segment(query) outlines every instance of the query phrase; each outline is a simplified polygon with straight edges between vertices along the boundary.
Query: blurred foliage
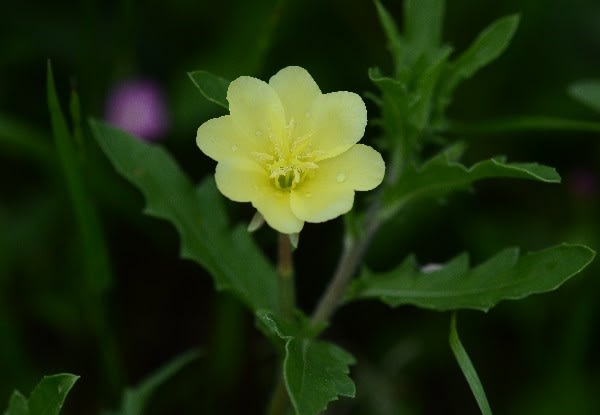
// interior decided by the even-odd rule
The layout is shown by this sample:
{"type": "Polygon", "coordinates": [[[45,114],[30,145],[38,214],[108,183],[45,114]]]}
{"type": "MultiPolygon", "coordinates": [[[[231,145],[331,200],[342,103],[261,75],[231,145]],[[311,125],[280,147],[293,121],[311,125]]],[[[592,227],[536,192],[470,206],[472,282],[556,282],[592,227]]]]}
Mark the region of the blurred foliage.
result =
{"type": "MultiPolygon", "coordinates": [[[[244,73],[265,78],[282,67],[297,63],[317,75],[322,90],[374,91],[366,70],[376,65],[389,74],[393,67],[373,2],[366,0],[219,2],[176,0],[168,2],[30,1],[0,3],[0,77],[0,315],[0,402],[8,402],[14,388],[31,391],[43,374],[69,371],[82,377],[64,406],[64,414],[91,413],[118,407],[123,387],[136,383],[184,350],[199,346],[211,357],[189,365],[161,386],[164,399],[153,399],[146,413],[262,413],[276,370],[276,354],[254,329],[252,318],[227,296],[215,295],[210,279],[195,265],[178,259],[176,233],[164,223],[139,215],[143,198],[111,170],[83,122],[80,177],[105,235],[113,283],[104,293],[92,296],[85,282],[85,252],[70,189],[63,177],[61,154],[53,141],[45,94],[46,60],[52,59],[60,103],[75,89],[81,100],[81,115],[102,117],[107,91],[119,80],[141,77],[157,80],[167,91],[172,123],[164,144],[197,182],[214,166],[194,148],[195,129],[219,108],[201,98],[185,74],[201,68],[231,79],[244,73]]],[[[483,26],[501,16],[520,12],[520,26],[506,54],[459,87],[448,112],[455,134],[469,144],[468,165],[497,154],[509,154],[512,160],[532,160],[557,167],[564,184],[550,187],[524,182],[500,181],[477,187],[477,195],[458,195],[448,200],[442,216],[437,205],[419,204],[379,232],[366,260],[370,269],[381,273],[412,252],[426,262],[444,261],[468,247],[476,264],[508,245],[521,245],[528,252],[562,240],[599,247],[598,207],[599,136],[589,129],[538,127],[523,129],[512,116],[540,116],[592,122],[600,121],[592,105],[571,98],[566,90],[577,81],[600,78],[600,4],[594,0],[544,2],[540,0],[471,1],[448,0],[442,37],[464,51],[483,26]]],[[[555,293],[523,302],[502,304],[487,315],[461,313],[461,335],[484,382],[490,403],[500,413],[529,414],[600,413],[597,391],[600,387],[599,282],[597,264],[555,293]]],[[[332,404],[332,412],[387,414],[475,413],[477,409],[446,346],[447,318],[441,314],[404,308],[401,315],[380,304],[360,302],[340,310],[327,336],[341,343],[361,362],[353,368],[358,398],[332,404]],[[369,335],[354,328],[370,327],[369,335]]],[[[306,226],[301,244],[320,248],[297,251],[299,303],[310,310],[333,268],[340,249],[340,220],[320,226],[306,226]]],[[[268,231],[255,234],[267,254],[274,255],[276,241],[268,231]]],[[[252,213],[244,207],[227,206],[232,218],[248,222],[252,213]]],[[[402,21],[401,1],[384,4],[397,21],[402,21]]],[[[366,141],[379,133],[374,124],[368,128],[366,141]]]]}

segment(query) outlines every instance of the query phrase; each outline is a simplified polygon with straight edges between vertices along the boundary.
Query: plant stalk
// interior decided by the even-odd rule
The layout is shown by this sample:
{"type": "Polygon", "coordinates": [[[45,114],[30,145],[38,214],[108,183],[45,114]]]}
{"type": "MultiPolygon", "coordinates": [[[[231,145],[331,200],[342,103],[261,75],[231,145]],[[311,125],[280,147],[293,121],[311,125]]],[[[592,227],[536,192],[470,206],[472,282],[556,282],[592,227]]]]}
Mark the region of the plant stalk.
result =
{"type": "Polygon", "coordinates": [[[289,235],[280,233],[279,235],[278,250],[278,264],[279,286],[279,299],[281,312],[285,318],[290,319],[294,317],[295,301],[294,272],[293,267],[292,248],[289,235]]]}
{"type": "MultiPolygon", "coordinates": [[[[281,314],[287,319],[293,319],[295,310],[295,289],[294,285],[293,254],[290,236],[286,234],[280,233],[278,241],[278,265],[277,269],[279,278],[279,299],[281,314]]],[[[272,395],[268,410],[268,415],[284,415],[288,413],[290,403],[285,384],[283,373],[283,360],[280,365],[281,369],[279,380],[272,395]]]]}
{"type": "Polygon", "coordinates": [[[311,324],[314,329],[327,322],[340,304],[345,294],[348,283],[358,267],[376,231],[381,224],[381,219],[378,215],[380,204],[377,199],[370,207],[365,217],[364,228],[363,232],[356,238],[349,238],[344,245],[344,249],[336,270],[324,294],[321,298],[311,317],[311,324]]]}

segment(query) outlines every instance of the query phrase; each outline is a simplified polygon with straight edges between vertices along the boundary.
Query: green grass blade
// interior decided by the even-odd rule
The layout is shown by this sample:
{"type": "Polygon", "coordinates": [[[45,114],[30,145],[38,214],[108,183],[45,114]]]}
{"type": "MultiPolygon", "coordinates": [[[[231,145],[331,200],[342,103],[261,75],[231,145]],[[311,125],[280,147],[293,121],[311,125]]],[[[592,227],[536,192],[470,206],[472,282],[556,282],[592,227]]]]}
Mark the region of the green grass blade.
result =
{"type": "Polygon", "coordinates": [[[451,319],[449,340],[450,346],[462,372],[465,377],[474,396],[481,411],[482,415],[492,415],[492,411],[489,404],[482,384],[469,356],[459,338],[456,325],[456,312],[453,312],[451,319]]]}
{"type": "Polygon", "coordinates": [[[47,96],[54,138],[60,162],[65,178],[69,195],[72,203],[81,239],[87,288],[94,292],[102,292],[108,288],[111,282],[111,276],[107,251],[101,226],[95,207],[90,200],[79,157],[75,147],[74,139],[70,132],[57,96],[51,65],[48,61],[47,74],[47,96]]]}

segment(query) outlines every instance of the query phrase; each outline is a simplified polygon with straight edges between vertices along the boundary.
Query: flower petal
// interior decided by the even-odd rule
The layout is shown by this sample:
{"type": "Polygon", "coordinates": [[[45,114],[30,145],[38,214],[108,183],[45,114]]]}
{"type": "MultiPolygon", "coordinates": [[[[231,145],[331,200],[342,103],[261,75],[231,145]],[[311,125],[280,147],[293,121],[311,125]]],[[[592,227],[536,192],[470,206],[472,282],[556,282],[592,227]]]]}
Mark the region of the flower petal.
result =
{"type": "MultiPolygon", "coordinates": [[[[287,123],[293,118],[300,129],[307,124],[305,122],[310,107],[315,99],[322,94],[317,84],[308,72],[303,68],[296,66],[290,66],[280,70],[279,72],[270,78],[269,83],[277,93],[284,107],[286,116],[287,123]]],[[[297,130],[296,132],[302,135],[303,131],[297,130]]]]}
{"type": "Polygon", "coordinates": [[[270,184],[267,175],[263,168],[256,163],[248,159],[241,157],[231,157],[218,163],[216,168],[215,179],[219,191],[228,198],[237,202],[249,202],[256,198],[259,191],[266,184],[270,184]]]}
{"type": "Polygon", "coordinates": [[[329,220],[347,212],[352,208],[355,190],[371,190],[382,182],[385,171],[385,165],[381,156],[377,151],[367,145],[357,144],[344,153],[336,157],[321,161],[314,175],[291,193],[291,209],[297,217],[308,222],[321,222],[329,220]]]}
{"type": "Polygon", "coordinates": [[[312,134],[311,139],[314,149],[319,155],[318,160],[334,157],[344,152],[361,139],[364,133],[367,122],[367,113],[365,104],[361,97],[355,93],[344,91],[340,91],[322,95],[316,98],[309,110],[310,116],[307,120],[307,131],[312,134]]]}
{"type": "Polygon", "coordinates": [[[227,94],[227,98],[233,123],[242,131],[254,139],[264,143],[268,143],[269,134],[280,136],[285,126],[285,113],[281,102],[276,92],[270,85],[263,81],[252,77],[243,76],[236,79],[230,83],[227,94]]]}
{"type": "Polygon", "coordinates": [[[356,144],[344,153],[336,157],[326,160],[320,161],[318,172],[319,176],[327,177],[331,181],[334,177],[337,184],[349,186],[354,190],[363,191],[371,190],[378,186],[383,180],[385,172],[385,163],[380,153],[371,147],[363,144],[356,144]]]}
{"type": "Polygon", "coordinates": [[[250,202],[262,215],[267,223],[274,229],[283,233],[299,233],[303,226],[303,221],[299,219],[292,213],[290,205],[290,194],[279,190],[274,187],[263,168],[253,161],[243,158],[230,158],[217,164],[215,178],[219,191],[228,198],[237,202],[250,202]]]}
{"type": "Polygon", "coordinates": [[[201,151],[214,160],[219,161],[238,156],[244,155],[250,158],[252,152],[264,151],[265,143],[257,139],[255,135],[245,133],[239,130],[233,121],[230,115],[220,117],[208,120],[197,129],[196,142],[201,151]]]}
{"type": "Polygon", "coordinates": [[[281,233],[289,234],[294,233],[299,233],[304,225],[304,221],[295,216],[290,205],[290,193],[278,190],[269,183],[268,188],[262,188],[257,194],[257,198],[252,201],[253,206],[261,213],[269,226],[281,233]]]}

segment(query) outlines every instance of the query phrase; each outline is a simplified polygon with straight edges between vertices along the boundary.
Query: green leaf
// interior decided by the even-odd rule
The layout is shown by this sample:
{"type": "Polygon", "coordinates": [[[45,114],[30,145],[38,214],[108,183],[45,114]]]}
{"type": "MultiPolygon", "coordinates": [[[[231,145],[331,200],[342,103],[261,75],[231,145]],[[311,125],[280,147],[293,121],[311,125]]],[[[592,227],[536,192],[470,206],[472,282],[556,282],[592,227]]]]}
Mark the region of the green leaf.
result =
{"type": "Polygon", "coordinates": [[[420,58],[423,54],[429,55],[435,52],[441,41],[445,3],[444,0],[405,0],[404,5],[405,35],[408,43],[408,48],[413,61],[420,58]]]}
{"type": "Polygon", "coordinates": [[[181,236],[181,256],[197,262],[210,272],[218,289],[231,291],[253,310],[265,309],[273,311],[277,309],[277,276],[272,266],[253,241],[244,227],[240,226],[230,231],[222,203],[223,199],[215,187],[213,177],[209,178],[196,188],[168,153],[158,146],[142,142],[126,133],[97,120],[90,120],[92,130],[99,144],[118,172],[138,188],[146,199],[145,213],[171,221],[181,236]]]}
{"type": "Polygon", "coordinates": [[[149,400],[156,389],[167,381],[188,364],[199,357],[199,352],[193,350],[185,353],[177,357],[164,366],[159,369],[135,387],[127,389],[124,394],[121,409],[116,412],[110,412],[111,415],[142,415],[147,405],[149,400]]]}
{"type": "Polygon", "coordinates": [[[440,87],[439,104],[439,112],[442,113],[446,106],[450,103],[452,94],[457,85],[463,80],[470,77],[477,71],[497,58],[508,46],[517,28],[519,20],[519,15],[510,15],[499,19],[482,31],[470,47],[464,52],[450,65],[446,75],[443,80],[440,87]]]}
{"type": "Polygon", "coordinates": [[[349,375],[349,366],[355,363],[354,358],[344,350],[333,344],[317,340],[297,338],[291,338],[286,345],[286,356],[284,362],[284,376],[291,401],[298,415],[316,415],[325,410],[329,402],[338,398],[338,396],[355,397],[355,387],[349,375]]]}
{"type": "Polygon", "coordinates": [[[491,178],[514,178],[535,180],[550,183],[560,183],[560,177],[553,168],[535,163],[507,163],[503,157],[498,157],[480,162],[469,168],[453,160],[457,155],[450,157],[447,151],[434,157],[418,168],[411,166],[407,167],[402,175],[393,186],[386,191],[384,216],[389,217],[393,215],[400,209],[409,203],[428,198],[438,198],[443,197],[454,191],[469,189],[472,183],[479,180],[491,178]]]}
{"type": "Polygon", "coordinates": [[[600,112],[600,80],[594,79],[592,80],[585,80],[577,82],[571,85],[568,90],[569,94],[580,102],[588,106],[598,112],[600,112]]]}
{"type": "Polygon", "coordinates": [[[521,256],[518,248],[507,248],[476,267],[470,269],[468,255],[464,253],[454,258],[442,266],[436,266],[433,271],[419,268],[414,257],[410,256],[398,267],[390,271],[378,274],[366,271],[350,286],[347,301],[363,298],[376,298],[393,307],[409,304],[424,308],[443,311],[461,309],[472,309],[487,311],[501,301],[509,299],[520,299],[536,293],[551,292],[585,268],[595,256],[594,250],[582,245],[563,244],[521,256]]]}
{"type": "Polygon", "coordinates": [[[58,415],[63,405],[65,399],[70,390],[79,377],[71,374],[56,374],[58,375],[45,376],[30,394],[29,399],[26,399],[16,390],[11,397],[8,408],[3,415],[58,415]]]}
{"type": "Polygon", "coordinates": [[[206,71],[194,71],[187,73],[191,80],[205,98],[212,102],[221,106],[228,110],[227,92],[230,81],[206,71]]]}
{"type": "Polygon", "coordinates": [[[325,410],[329,402],[336,400],[341,396],[350,397],[355,397],[355,386],[349,375],[349,365],[355,364],[355,359],[350,354],[339,347],[331,343],[310,338],[298,336],[300,332],[299,328],[267,312],[259,312],[257,315],[261,323],[274,334],[285,341],[285,357],[283,366],[284,378],[289,397],[297,415],[317,415],[325,410]]]}
{"type": "Polygon", "coordinates": [[[379,0],[375,0],[375,4],[381,26],[382,26],[388,42],[388,46],[394,60],[396,72],[398,72],[402,63],[405,46],[401,35],[393,18],[387,10],[383,6],[379,0]]]}
{"type": "Polygon", "coordinates": [[[14,391],[11,396],[7,410],[4,413],[4,415],[29,415],[29,409],[27,399],[18,391],[14,391]]]}
{"type": "MultiPolygon", "coordinates": [[[[51,119],[52,129],[58,154],[80,234],[83,253],[83,258],[87,287],[93,292],[102,292],[109,287],[112,279],[107,250],[101,224],[95,207],[89,195],[80,160],[81,155],[77,151],[74,138],[70,132],[66,119],[63,113],[57,95],[51,65],[48,61],[47,72],[47,98],[51,119]]],[[[80,127],[74,128],[80,132],[80,127]]],[[[74,106],[78,105],[74,100],[74,106]]]]}
{"type": "Polygon", "coordinates": [[[453,312],[451,319],[449,341],[451,349],[465,377],[483,415],[493,415],[490,407],[484,390],[478,375],[458,335],[456,324],[456,312],[453,312]]]}

